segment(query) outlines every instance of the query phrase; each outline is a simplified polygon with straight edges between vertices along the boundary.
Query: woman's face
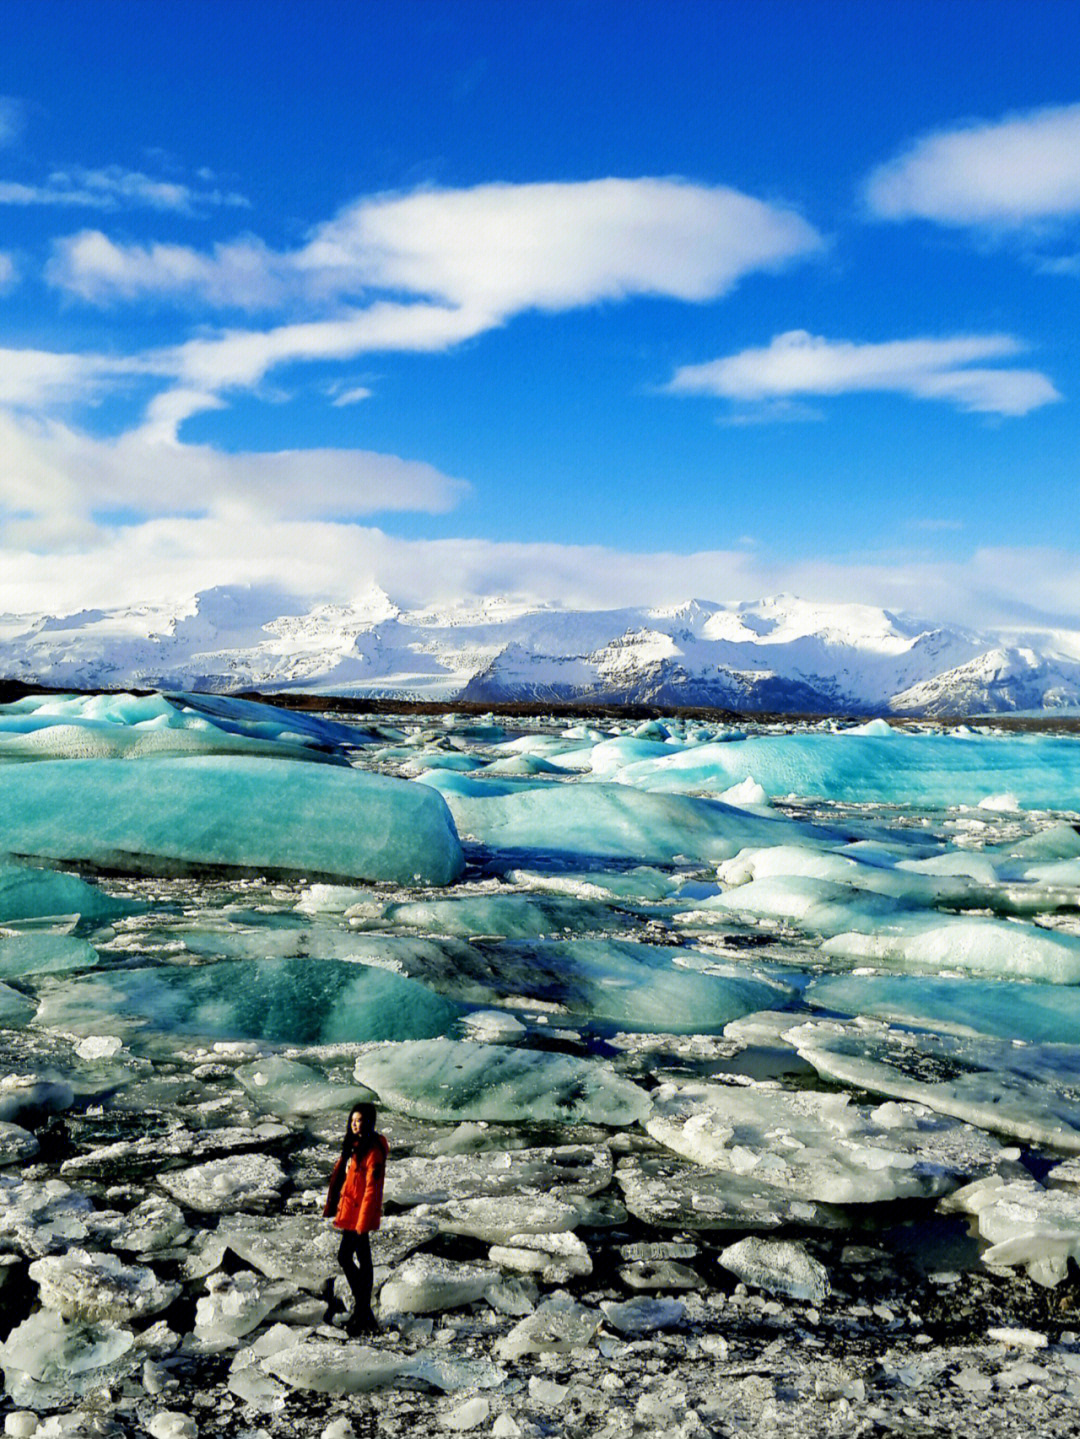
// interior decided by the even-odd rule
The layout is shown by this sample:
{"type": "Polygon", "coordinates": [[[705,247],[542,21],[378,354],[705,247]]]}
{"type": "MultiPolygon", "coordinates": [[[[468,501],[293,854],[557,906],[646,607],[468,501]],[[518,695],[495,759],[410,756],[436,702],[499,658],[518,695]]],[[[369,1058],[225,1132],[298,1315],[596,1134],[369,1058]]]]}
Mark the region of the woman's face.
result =
{"type": "Polygon", "coordinates": [[[354,1112],[350,1118],[350,1130],[352,1134],[357,1135],[361,1134],[362,1124],[362,1120],[359,1112],[354,1112]]]}

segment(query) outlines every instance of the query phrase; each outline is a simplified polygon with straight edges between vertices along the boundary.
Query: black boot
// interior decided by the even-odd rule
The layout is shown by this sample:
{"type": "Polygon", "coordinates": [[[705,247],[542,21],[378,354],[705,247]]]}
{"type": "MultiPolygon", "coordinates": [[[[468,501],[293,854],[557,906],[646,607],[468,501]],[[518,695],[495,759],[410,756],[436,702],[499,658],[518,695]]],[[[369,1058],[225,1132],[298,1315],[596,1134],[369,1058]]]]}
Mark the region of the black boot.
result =
{"type": "Polygon", "coordinates": [[[379,1327],[371,1307],[355,1309],[346,1322],[345,1327],[346,1333],[351,1337],[379,1333],[379,1327]]]}

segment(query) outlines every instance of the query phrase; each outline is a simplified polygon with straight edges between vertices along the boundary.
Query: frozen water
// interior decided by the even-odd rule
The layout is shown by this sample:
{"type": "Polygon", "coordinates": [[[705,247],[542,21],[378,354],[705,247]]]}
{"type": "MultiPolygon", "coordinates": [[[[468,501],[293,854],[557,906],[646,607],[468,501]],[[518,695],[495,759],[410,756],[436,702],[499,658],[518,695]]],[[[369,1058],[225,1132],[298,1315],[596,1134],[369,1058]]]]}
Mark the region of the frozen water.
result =
{"type": "Polygon", "coordinates": [[[410,1257],[381,1289],[379,1299],[381,1312],[420,1313],[440,1312],[474,1302],[482,1298],[499,1277],[497,1269],[490,1265],[458,1263],[427,1254],[418,1254],[410,1257]]]}
{"type": "Polygon", "coordinates": [[[965,1177],[992,1167],[1002,1157],[998,1143],[979,1130],[916,1105],[886,1104],[875,1108],[853,1104],[849,1094],[780,1089],[773,1083],[735,1085],[666,1083],[653,1093],[653,1112],[645,1125],[651,1135],[677,1153],[707,1168],[756,1180],[804,1199],[832,1204],[864,1204],[943,1194],[965,1177]]]}
{"type": "Polygon", "coordinates": [[[275,1202],[287,1178],[279,1162],[269,1156],[257,1155],[235,1155],[182,1170],[168,1171],[160,1176],[159,1183],[181,1206],[206,1213],[230,1213],[238,1210],[261,1209],[275,1202]]]}
{"type": "MultiPolygon", "coordinates": [[[[225,1040],[252,1039],[309,1044],[434,1037],[448,1030],[461,1012],[460,1006],[414,981],[383,969],[343,962],[294,959],[267,959],[202,965],[115,970],[83,979],[54,982],[43,994],[36,1018],[40,1024],[74,1033],[94,1032],[112,1016],[123,1013],[126,1026],[150,1026],[161,1032],[225,1040]]],[[[297,1097],[297,1073],[271,1067],[262,1069],[271,1087],[280,1080],[282,1098],[297,1097]]]]}
{"type": "Polygon", "coordinates": [[[4,980],[32,974],[52,973],[91,968],[99,963],[97,951],[88,942],[70,935],[43,931],[32,931],[25,933],[0,935],[0,979],[4,980]]]}
{"type": "Polygon", "coordinates": [[[1076,1083],[1080,1072],[1080,1048],[1069,1046],[1018,1046],[998,1039],[908,1032],[865,1019],[854,1023],[815,1022],[793,1027],[784,1036],[819,1073],[834,1082],[921,1104],[941,1114],[952,1115],[984,1129],[1074,1153],[1080,1152],[1080,1101],[1076,1083]]]}
{"type": "Polygon", "coordinates": [[[290,1347],[281,1349],[262,1360],[262,1368],[291,1388],[333,1394],[354,1394],[388,1386],[394,1383],[408,1362],[408,1356],[386,1349],[376,1349],[358,1344],[344,1344],[331,1340],[307,1338],[290,1347]]]}
{"type": "Polygon", "coordinates": [[[814,979],[803,993],[809,1005],[850,1015],[865,1015],[899,1023],[959,1033],[978,1033],[1034,1043],[1060,1043],[1080,1046],[1080,990],[1057,985],[998,982],[976,983],[969,979],[903,975],[885,976],[827,976],[814,979]]]}
{"type": "Polygon", "coordinates": [[[601,1306],[606,1322],[613,1328],[629,1338],[638,1338],[656,1331],[679,1328],[684,1322],[687,1308],[681,1301],[638,1296],[624,1302],[602,1301],[601,1306]]]}
{"type": "Polygon", "coordinates": [[[0,1364],[4,1371],[6,1392],[14,1404],[40,1410],[63,1406],[89,1391],[114,1383],[141,1365],[143,1356],[135,1350],[132,1331],[106,1323],[88,1324],[67,1321],[51,1309],[40,1309],[14,1328],[0,1347],[0,1364]]]}
{"type": "Polygon", "coordinates": [[[92,696],[31,696],[0,708],[0,761],[93,758],[138,758],[168,754],[268,754],[306,759],[342,758],[346,751],[369,742],[372,736],[355,727],[254,702],[216,696],[180,693],[143,696],[117,693],[92,696]]]}
{"type": "Polygon", "coordinates": [[[0,924],[65,916],[78,916],[87,921],[105,921],[130,912],[139,906],[109,896],[96,885],[90,884],[72,875],[14,864],[0,862],[0,924]]]}
{"type": "Polygon", "coordinates": [[[792,821],[757,815],[718,802],[677,795],[645,794],[621,784],[562,785],[545,782],[500,794],[491,782],[456,777],[452,786],[443,774],[425,775],[423,781],[444,793],[460,833],[492,849],[576,857],[618,858],[654,864],[671,864],[680,856],[690,855],[705,862],[732,858],[741,848],[779,842],[781,832],[791,839],[802,829],[792,821]]]}
{"type": "Polygon", "coordinates": [[[621,1188],[627,1210],[642,1221],[666,1228],[712,1230],[772,1229],[793,1223],[817,1227],[837,1223],[837,1217],[815,1202],[795,1195],[758,1178],[732,1172],[713,1172],[661,1156],[637,1155],[621,1160],[614,1175],[621,1188]]]}
{"type": "Polygon", "coordinates": [[[987,796],[1008,791],[1025,809],[1080,809],[1080,742],[1073,736],[1015,735],[1007,736],[868,732],[864,729],[834,734],[816,733],[754,735],[738,743],[709,744],[628,764],[616,772],[621,783],[682,793],[715,792],[751,777],[771,796],[794,795],[843,802],[935,806],[976,805],[987,796]]]}
{"type": "Polygon", "coordinates": [[[65,1254],[42,1257],[29,1266],[30,1277],[38,1284],[41,1301],[48,1309],[56,1310],[63,1318],[89,1323],[107,1321],[121,1324],[144,1318],[165,1309],[181,1292],[180,1285],[161,1282],[150,1268],[123,1264],[116,1256],[74,1248],[65,1254]]]}
{"type": "Polygon", "coordinates": [[[24,1162],[38,1152],[39,1144],[34,1135],[19,1125],[0,1120],[0,1167],[24,1162]]]}
{"type": "Polygon", "coordinates": [[[36,1007],[34,1002],[15,989],[0,982],[0,1027],[16,1028],[26,1025],[33,1019],[36,1007]]]}
{"type": "Polygon", "coordinates": [[[6,817],[2,841],[9,853],[64,862],[86,862],[103,868],[169,873],[185,867],[238,867],[296,875],[316,874],[397,882],[447,884],[458,876],[463,864],[460,846],[446,807],[430,788],[352,769],[275,760],[212,756],[188,759],[149,759],[132,765],[103,760],[44,761],[34,765],[0,765],[0,804],[6,817]]]}
{"type": "Polygon", "coordinates": [[[331,1082],[322,1074],[309,1066],[277,1056],[266,1056],[255,1063],[237,1068],[234,1075],[260,1107],[271,1112],[299,1116],[317,1115],[328,1111],[347,1112],[355,1104],[371,1098],[370,1092],[359,1086],[331,1082]]]}
{"type": "Polygon", "coordinates": [[[554,1053],[439,1039],[388,1045],[365,1052],[356,1060],[355,1077],[377,1093],[386,1106],[428,1119],[457,1120],[587,1122],[624,1126],[644,1118],[651,1106],[647,1094],[600,1062],[554,1053]]]}
{"type": "Polygon", "coordinates": [[[249,1272],[241,1272],[234,1275],[214,1273],[206,1281],[207,1293],[196,1302],[194,1337],[208,1344],[229,1343],[250,1333],[292,1293],[289,1285],[264,1279],[249,1272]]]}
{"type": "Polygon", "coordinates": [[[588,1346],[604,1318],[599,1311],[580,1304],[563,1292],[558,1291],[541,1303],[532,1314],[526,1316],[499,1342],[498,1351],[501,1357],[508,1360],[519,1360],[530,1354],[569,1353],[588,1346]]]}
{"type": "Polygon", "coordinates": [[[948,1209],[975,1216],[980,1234],[992,1246],[982,1254],[987,1265],[1023,1266],[1032,1279],[1045,1286],[1054,1287],[1066,1277],[1069,1260],[1080,1263],[1080,1193],[1073,1188],[1047,1189],[1032,1179],[1005,1180],[995,1176],[970,1185],[950,1196],[948,1209]]]}
{"type": "Polygon", "coordinates": [[[719,1256],[719,1262],[744,1282],[772,1293],[820,1304],[828,1297],[831,1287],[827,1270],[800,1245],[789,1241],[776,1241],[750,1236],[724,1249],[719,1256]]]}
{"type": "Polygon", "coordinates": [[[568,1145],[563,1146],[502,1150],[389,1160],[386,1172],[387,1191],[398,1205],[427,1204],[512,1193],[522,1189],[546,1189],[557,1184],[561,1191],[586,1196],[608,1188],[613,1170],[611,1151],[605,1146],[568,1145]]]}

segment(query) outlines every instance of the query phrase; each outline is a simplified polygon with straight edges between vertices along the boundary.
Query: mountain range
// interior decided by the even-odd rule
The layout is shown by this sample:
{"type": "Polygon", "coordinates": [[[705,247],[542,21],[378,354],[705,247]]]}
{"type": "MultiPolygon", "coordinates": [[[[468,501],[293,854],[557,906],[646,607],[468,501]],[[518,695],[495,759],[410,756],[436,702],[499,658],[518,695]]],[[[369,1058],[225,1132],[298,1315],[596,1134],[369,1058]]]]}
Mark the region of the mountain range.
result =
{"type": "Polygon", "coordinates": [[[0,615],[0,677],[62,688],[140,688],[284,691],[445,702],[560,701],[705,706],[750,712],[948,715],[1070,710],[1080,707],[1080,630],[980,633],[859,604],[819,604],[784,594],[744,604],[693,600],[671,607],[580,610],[495,597],[409,610],[375,586],[350,604],[307,604],[269,588],[233,586],[203,591],[182,604],[84,610],[73,614],[0,615]]]}

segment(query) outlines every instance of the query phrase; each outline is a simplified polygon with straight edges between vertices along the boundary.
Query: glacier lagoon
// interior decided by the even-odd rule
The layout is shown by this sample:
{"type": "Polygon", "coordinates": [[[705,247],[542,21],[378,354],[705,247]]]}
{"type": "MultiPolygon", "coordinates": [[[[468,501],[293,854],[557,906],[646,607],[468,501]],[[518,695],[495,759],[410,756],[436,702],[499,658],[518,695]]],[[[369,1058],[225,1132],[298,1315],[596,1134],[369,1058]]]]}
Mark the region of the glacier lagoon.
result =
{"type": "MultiPolygon", "coordinates": [[[[9,1407],[62,1411],[103,1389],[194,1378],[271,1423],[298,1390],[339,1395],[387,1385],[491,1393],[490,1412],[540,1423],[545,1355],[631,1367],[634,1343],[649,1343],[685,1377],[695,1354],[717,1364],[796,1334],[830,1364],[869,1344],[882,1367],[880,1406],[934,1384],[932,1337],[959,1323],[983,1378],[1025,1341],[990,1336],[1037,1326],[1044,1358],[1073,1327],[1080,1234],[1080,1041],[1080,738],[974,727],[802,726],[368,717],[361,726],[215,696],[36,696],[0,709],[0,1280],[6,1297],[0,1356],[9,1407]],[[385,1336],[367,1358],[326,1319],[334,1256],[318,1215],[342,1112],[373,1095],[390,1142],[386,1225],[375,1248],[385,1336]],[[465,1362],[454,1336],[488,1357],[465,1362]]],[[[714,1423],[739,1420],[735,1381],[714,1423]]]]}

